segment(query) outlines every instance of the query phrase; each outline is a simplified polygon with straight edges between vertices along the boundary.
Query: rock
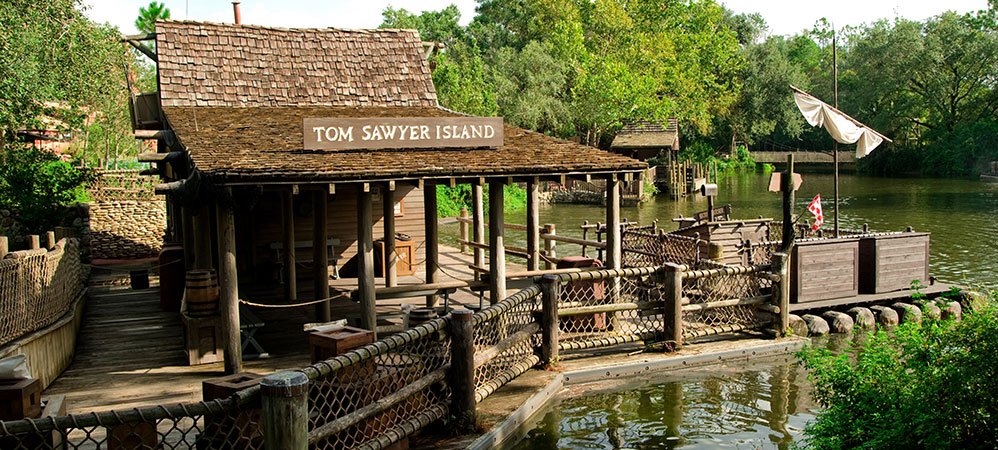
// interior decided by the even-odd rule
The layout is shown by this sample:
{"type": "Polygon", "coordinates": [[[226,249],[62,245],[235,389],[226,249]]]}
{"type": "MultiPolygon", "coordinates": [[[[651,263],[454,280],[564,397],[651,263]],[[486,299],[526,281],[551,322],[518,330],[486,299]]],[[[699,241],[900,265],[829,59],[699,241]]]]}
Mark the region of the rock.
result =
{"type": "Polygon", "coordinates": [[[905,323],[909,322],[922,323],[922,313],[920,309],[914,305],[908,303],[898,302],[890,306],[898,313],[900,323],[905,323]]]}
{"type": "Polygon", "coordinates": [[[922,306],[922,312],[925,317],[930,319],[937,320],[941,319],[941,308],[934,303],[930,302],[922,306]]]}
{"type": "Polygon", "coordinates": [[[806,322],[800,316],[793,314],[789,314],[789,326],[793,335],[802,336],[808,336],[808,326],[806,322]]]}
{"type": "Polygon", "coordinates": [[[899,316],[894,310],[889,307],[880,305],[876,305],[869,308],[875,315],[877,324],[886,327],[898,326],[899,322],[899,316]]]}
{"type": "Polygon", "coordinates": [[[821,317],[827,321],[831,332],[840,334],[853,332],[854,324],[853,319],[848,315],[844,313],[830,310],[823,313],[821,317]]]}
{"type": "Polygon", "coordinates": [[[82,227],[83,224],[82,219],[78,218],[77,218],[72,221],[72,226],[77,227],[82,227]]]}
{"type": "Polygon", "coordinates": [[[821,317],[809,314],[806,314],[801,317],[807,324],[809,335],[824,335],[829,333],[830,329],[828,323],[821,317]]]}
{"type": "Polygon", "coordinates": [[[944,320],[948,320],[952,319],[958,321],[962,319],[962,306],[958,301],[953,301],[945,304],[945,305],[941,311],[941,318],[944,320]]]}
{"type": "Polygon", "coordinates": [[[876,318],[873,312],[869,308],[863,307],[853,307],[846,312],[853,320],[856,327],[866,329],[875,327],[876,323],[876,318]]]}
{"type": "Polygon", "coordinates": [[[976,291],[964,291],[964,297],[965,305],[972,311],[979,310],[983,307],[990,302],[989,297],[983,293],[976,291]]]}

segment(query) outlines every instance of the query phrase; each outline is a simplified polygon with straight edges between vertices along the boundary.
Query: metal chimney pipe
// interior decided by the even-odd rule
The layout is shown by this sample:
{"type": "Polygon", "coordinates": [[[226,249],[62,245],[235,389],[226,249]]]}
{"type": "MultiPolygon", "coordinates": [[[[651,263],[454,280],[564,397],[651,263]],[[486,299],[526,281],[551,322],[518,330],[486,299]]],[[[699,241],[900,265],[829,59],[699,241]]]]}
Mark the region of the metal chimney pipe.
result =
{"type": "Polygon", "coordinates": [[[240,2],[241,1],[233,1],[232,3],[233,5],[233,9],[235,24],[241,24],[240,2]]]}

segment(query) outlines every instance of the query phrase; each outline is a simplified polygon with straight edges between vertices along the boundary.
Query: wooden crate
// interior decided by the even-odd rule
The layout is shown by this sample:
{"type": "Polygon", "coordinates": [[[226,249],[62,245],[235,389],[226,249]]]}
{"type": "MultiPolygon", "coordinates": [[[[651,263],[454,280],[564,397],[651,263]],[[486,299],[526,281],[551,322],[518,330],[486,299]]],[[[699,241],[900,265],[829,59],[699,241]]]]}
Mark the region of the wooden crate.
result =
{"type": "Polygon", "coordinates": [[[859,252],[859,238],[839,238],[800,242],[794,245],[790,265],[791,289],[791,303],[804,303],[830,299],[857,296],[858,292],[859,252]]]}
{"type": "Polygon", "coordinates": [[[222,361],[224,356],[223,349],[223,342],[221,326],[221,320],[220,316],[192,317],[182,313],[185,333],[186,350],[188,354],[190,366],[222,361]]]}
{"type": "MultiPolygon", "coordinates": [[[[395,252],[397,256],[396,267],[396,275],[403,276],[413,275],[415,272],[413,267],[414,263],[414,240],[403,241],[395,240],[395,252]]],[[[384,256],[384,241],[379,240],[375,242],[374,250],[375,268],[375,277],[383,277],[385,273],[386,264],[384,256]]]]}
{"type": "Polygon", "coordinates": [[[909,288],[912,280],[921,280],[927,284],[929,275],[929,255],[930,233],[902,233],[894,235],[878,236],[862,238],[859,243],[860,270],[859,275],[859,293],[870,294],[889,292],[909,288]]]}
{"type": "MultiPolygon", "coordinates": [[[[747,264],[748,260],[747,253],[740,253],[740,245],[746,240],[753,242],[768,241],[771,219],[765,218],[759,219],[720,221],[703,223],[678,230],[674,234],[692,237],[696,236],[705,241],[699,248],[699,259],[709,259],[708,243],[720,244],[723,248],[723,263],[736,265],[747,264]]],[[[767,261],[752,261],[756,264],[769,262],[767,261]]]]}
{"type": "Polygon", "coordinates": [[[0,379],[0,420],[17,420],[25,418],[38,418],[42,412],[41,399],[42,384],[38,378],[25,378],[23,379],[0,379]]]}
{"type": "MultiPolygon", "coordinates": [[[[262,413],[261,408],[248,408],[240,410],[237,414],[222,414],[205,416],[205,431],[198,439],[198,448],[263,448],[262,413]]],[[[234,374],[203,381],[202,385],[203,401],[209,401],[227,398],[239,391],[259,384],[264,376],[251,372],[242,372],[234,374]]]]}

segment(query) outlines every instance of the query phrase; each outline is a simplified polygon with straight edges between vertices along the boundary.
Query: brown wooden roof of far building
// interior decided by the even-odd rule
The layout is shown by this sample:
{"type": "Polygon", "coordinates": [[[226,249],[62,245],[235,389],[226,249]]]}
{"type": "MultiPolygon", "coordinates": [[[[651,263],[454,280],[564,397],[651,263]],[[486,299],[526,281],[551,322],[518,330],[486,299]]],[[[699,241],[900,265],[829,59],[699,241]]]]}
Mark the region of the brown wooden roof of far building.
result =
{"type": "Polygon", "coordinates": [[[157,23],[157,39],[162,106],[168,122],[200,172],[222,178],[227,182],[293,182],[472,176],[625,172],[645,169],[644,162],[510,126],[504,126],[504,146],[497,148],[305,151],[303,145],[302,118],[365,117],[449,117],[461,114],[440,108],[416,30],[284,29],[242,25],[166,21],[157,23]]]}
{"type": "Polygon", "coordinates": [[[648,147],[661,148],[669,148],[673,150],[679,150],[679,136],[677,119],[668,119],[666,126],[658,123],[642,120],[626,122],[611,144],[611,148],[644,148],[648,147]]]}

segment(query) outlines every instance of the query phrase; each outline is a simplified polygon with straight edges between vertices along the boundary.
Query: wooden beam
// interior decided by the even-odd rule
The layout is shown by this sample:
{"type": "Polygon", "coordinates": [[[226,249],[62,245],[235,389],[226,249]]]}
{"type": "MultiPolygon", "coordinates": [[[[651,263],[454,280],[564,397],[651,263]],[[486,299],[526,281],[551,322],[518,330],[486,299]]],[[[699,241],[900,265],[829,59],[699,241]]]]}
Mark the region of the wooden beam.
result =
{"type": "Polygon", "coordinates": [[[357,196],[358,270],[358,293],[361,310],[361,327],[375,333],[375,340],[377,331],[376,314],[376,288],[374,278],[372,198],[371,192],[358,189],[357,196]]]}
{"type": "MultiPolygon", "coordinates": [[[[439,282],[439,241],[437,215],[438,215],[438,208],[436,194],[436,184],[428,182],[424,186],[423,194],[424,198],[424,225],[426,238],[425,245],[425,269],[426,277],[425,282],[431,284],[439,282]]],[[[431,295],[426,297],[426,306],[431,307],[435,306],[438,300],[438,296],[431,295]]]]}
{"type": "MultiPolygon", "coordinates": [[[[233,374],[241,372],[242,365],[241,344],[239,320],[238,280],[237,276],[235,224],[233,211],[220,204],[216,204],[218,221],[219,283],[220,295],[219,299],[222,322],[222,332],[224,351],[224,365],[226,374],[233,374]]],[[[232,189],[226,188],[230,196],[232,189]]]]}
{"type": "Polygon", "coordinates": [[[620,182],[615,175],[611,175],[606,178],[606,229],[607,233],[606,248],[606,256],[605,267],[618,270],[621,266],[621,243],[620,220],[620,182]]]}
{"type": "Polygon", "coordinates": [[[526,219],[527,237],[527,252],[528,256],[527,265],[527,270],[538,270],[540,266],[540,255],[539,251],[540,239],[539,200],[539,180],[535,177],[527,182],[527,215],[526,219]]]}
{"type": "Polygon", "coordinates": [[[505,256],[504,235],[504,179],[490,179],[488,183],[489,187],[489,204],[490,208],[489,219],[489,236],[490,298],[490,303],[494,304],[506,298],[505,256]]]}
{"type": "Polygon", "coordinates": [[[392,287],[397,285],[397,269],[396,265],[398,260],[396,253],[394,236],[395,236],[394,186],[394,182],[389,182],[384,184],[382,191],[383,209],[384,239],[383,255],[385,286],[392,287]]]}
{"type": "Polygon", "coordinates": [[[195,218],[192,209],[187,206],[182,206],[182,243],[184,250],[184,257],[185,271],[187,271],[195,269],[196,257],[195,218]]]}
{"type": "Polygon", "coordinates": [[[293,203],[294,199],[291,189],[286,189],[280,192],[282,212],[282,238],[284,250],[283,258],[284,272],[285,298],[290,301],[297,300],[296,248],[295,239],[295,231],[294,208],[293,203]]]}
{"type": "MultiPolygon", "coordinates": [[[[472,224],[473,230],[472,237],[472,241],[479,244],[485,244],[484,200],[483,189],[483,180],[479,179],[478,182],[472,184],[472,224]]],[[[473,263],[478,266],[485,266],[485,251],[478,248],[474,248],[473,253],[474,256],[473,263]]]]}
{"type": "Polygon", "coordinates": [[[147,140],[170,139],[174,137],[174,132],[170,130],[135,130],[134,135],[135,139],[142,140],[147,140]]]}
{"type": "Polygon", "coordinates": [[[126,42],[132,40],[136,41],[155,40],[157,35],[156,33],[142,33],[144,34],[123,35],[121,39],[122,42],[126,42]]]}
{"type": "MultiPolygon", "coordinates": [[[[327,199],[328,195],[326,189],[313,190],[313,233],[312,240],[314,288],[314,300],[329,299],[329,277],[327,248],[325,244],[328,238],[328,206],[327,199]]],[[[316,322],[330,322],[330,302],[327,300],[316,304],[316,322]]]]}
{"type": "Polygon", "coordinates": [[[194,266],[196,269],[207,270],[213,269],[212,254],[211,213],[210,207],[202,205],[199,209],[198,214],[194,216],[194,237],[195,253],[194,266]]]}
{"type": "Polygon", "coordinates": [[[158,62],[158,58],[156,52],[151,49],[138,41],[129,39],[125,41],[143,54],[147,57],[154,62],[158,62]]]}
{"type": "Polygon", "coordinates": [[[145,152],[137,155],[137,160],[140,162],[161,162],[170,157],[176,157],[180,156],[183,152],[170,152],[166,153],[154,152],[145,152]]]}

